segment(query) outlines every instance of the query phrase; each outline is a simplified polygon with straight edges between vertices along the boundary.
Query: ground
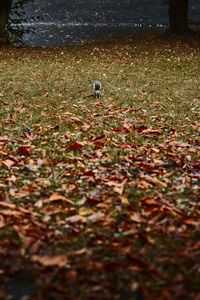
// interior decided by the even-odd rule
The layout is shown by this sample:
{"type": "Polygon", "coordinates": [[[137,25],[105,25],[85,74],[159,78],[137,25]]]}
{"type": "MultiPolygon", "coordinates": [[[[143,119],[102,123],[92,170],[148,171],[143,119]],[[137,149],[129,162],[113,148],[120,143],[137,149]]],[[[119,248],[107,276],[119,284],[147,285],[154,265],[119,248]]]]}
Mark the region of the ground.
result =
{"type": "Polygon", "coordinates": [[[198,38],[167,39],[163,34],[157,34],[124,39],[57,48],[34,48],[1,46],[0,137],[0,187],[1,191],[0,206],[0,287],[0,299],[21,299],[25,296],[29,299],[95,299],[199,299],[200,217],[199,179],[200,175],[199,101],[200,45],[198,38]],[[96,80],[101,81],[103,88],[101,100],[93,98],[92,83],[96,80]]]}

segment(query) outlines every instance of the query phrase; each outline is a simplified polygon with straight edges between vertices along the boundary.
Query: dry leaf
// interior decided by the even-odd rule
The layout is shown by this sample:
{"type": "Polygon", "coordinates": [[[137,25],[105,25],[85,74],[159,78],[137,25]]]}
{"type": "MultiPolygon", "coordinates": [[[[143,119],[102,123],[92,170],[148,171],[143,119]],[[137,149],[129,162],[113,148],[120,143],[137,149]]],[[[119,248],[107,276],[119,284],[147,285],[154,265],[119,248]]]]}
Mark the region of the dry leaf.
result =
{"type": "Polygon", "coordinates": [[[79,222],[82,223],[86,223],[87,221],[86,217],[78,215],[74,215],[74,216],[69,217],[65,219],[67,221],[65,222],[71,223],[75,223],[79,222]]]}
{"type": "Polygon", "coordinates": [[[104,217],[106,216],[101,212],[100,211],[95,213],[94,213],[88,217],[88,220],[92,222],[96,222],[100,220],[104,217]]]}
{"type": "Polygon", "coordinates": [[[123,196],[121,196],[119,197],[122,203],[125,204],[130,205],[130,204],[127,198],[123,196]]]}
{"type": "Polygon", "coordinates": [[[9,159],[5,159],[7,160],[3,160],[2,162],[9,170],[15,163],[15,162],[9,159]]]}
{"type": "Polygon", "coordinates": [[[6,225],[4,219],[2,215],[0,215],[0,228],[6,227],[4,226],[6,225]]]}
{"type": "Polygon", "coordinates": [[[52,266],[63,267],[68,263],[68,259],[67,259],[66,255],[49,256],[35,255],[34,254],[31,258],[31,261],[39,263],[44,266],[52,266]]]}
{"type": "Polygon", "coordinates": [[[140,177],[149,183],[163,187],[167,187],[167,184],[164,182],[163,182],[155,177],[152,177],[147,175],[143,175],[140,177]]]}
{"type": "Polygon", "coordinates": [[[84,207],[83,207],[79,209],[79,215],[82,216],[89,215],[95,212],[90,208],[84,207]]]}
{"type": "Polygon", "coordinates": [[[50,201],[48,202],[56,201],[60,200],[74,205],[74,202],[67,198],[63,196],[58,193],[54,192],[56,193],[51,194],[49,198],[44,201],[46,202],[50,201]]]}
{"type": "Polygon", "coordinates": [[[148,129],[146,129],[141,132],[144,134],[151,134],[160,135],[163,133],[161,131],[150,128],[148,129]]]}

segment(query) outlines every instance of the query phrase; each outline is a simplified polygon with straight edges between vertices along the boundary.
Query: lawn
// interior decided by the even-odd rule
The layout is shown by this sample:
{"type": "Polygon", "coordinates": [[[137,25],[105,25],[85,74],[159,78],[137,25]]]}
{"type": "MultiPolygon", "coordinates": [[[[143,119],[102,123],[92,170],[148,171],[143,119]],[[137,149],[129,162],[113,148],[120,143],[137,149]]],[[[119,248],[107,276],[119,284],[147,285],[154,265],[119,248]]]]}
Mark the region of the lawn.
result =
{"type": "Polygon", "coordinates": [[[200,300],[200,196],[200,125],[199,121],[200,103],[200,46],[199,39],[184,38],[175,40],[167,39],[161,34],[57,48],[37,48],[1,46],[0,51],[0,190],[0,299],[21,299],[26,295],[28,300],[42,299],[129,299],[136,300],[167,299],[200,300]],[[92,84],[96,80],[102,81],[103,95],[100,100],[93,97],[92,84]]]}

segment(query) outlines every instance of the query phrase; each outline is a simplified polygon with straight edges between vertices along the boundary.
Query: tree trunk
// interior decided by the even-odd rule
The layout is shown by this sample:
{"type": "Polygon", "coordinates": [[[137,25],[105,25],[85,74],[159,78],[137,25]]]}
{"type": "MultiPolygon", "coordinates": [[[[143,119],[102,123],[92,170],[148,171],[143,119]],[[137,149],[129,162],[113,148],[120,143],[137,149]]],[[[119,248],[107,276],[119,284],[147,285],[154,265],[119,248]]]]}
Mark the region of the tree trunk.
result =
{"type": "Polygon", "coordinates": [[[9,42],[9,38],[8,34],[6,30],[6,24],[8,23],[9,15],[12,3],[12,0],[0,0],[0,43],[7,43],[9,42]]]}
{"type": "Polygon", "coordinates": [[[167,30],[171,33],[178,34],[190,33],[191,31],[188,24],[188,0],[169,0],[169,11],[168,9],[169,17],[169,30],[167,30]]]}

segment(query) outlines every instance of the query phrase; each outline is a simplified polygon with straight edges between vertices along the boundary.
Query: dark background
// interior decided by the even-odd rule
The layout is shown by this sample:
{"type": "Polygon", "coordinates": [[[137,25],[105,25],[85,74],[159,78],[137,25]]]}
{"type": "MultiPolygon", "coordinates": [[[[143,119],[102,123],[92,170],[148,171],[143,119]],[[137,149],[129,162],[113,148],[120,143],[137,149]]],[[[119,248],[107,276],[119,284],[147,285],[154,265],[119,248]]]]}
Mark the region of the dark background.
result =
{"type": "MultiPolygon", "coordinates": [[[[31,18],[36,17],[35,21],[38,25],[33,24],[36,31],[35,35],[30,34],[24,37],[25,44],[34,45],[61,45],[90,40],[95,40],[123,35],[125,34],[146,33],[165,30],[168,23],[168,6],[161,0],[50,0],[37,0],[26,5],[25,10],[27,21],[32,23],[31,18]],[[37,19],[39,16],[39,22],[37,19]],[[164,27],[160,25],[165,25],[164,27]]],[[[189,19],[196,21],[200,21],[200,0],[189,0],[189,19]]]]}

